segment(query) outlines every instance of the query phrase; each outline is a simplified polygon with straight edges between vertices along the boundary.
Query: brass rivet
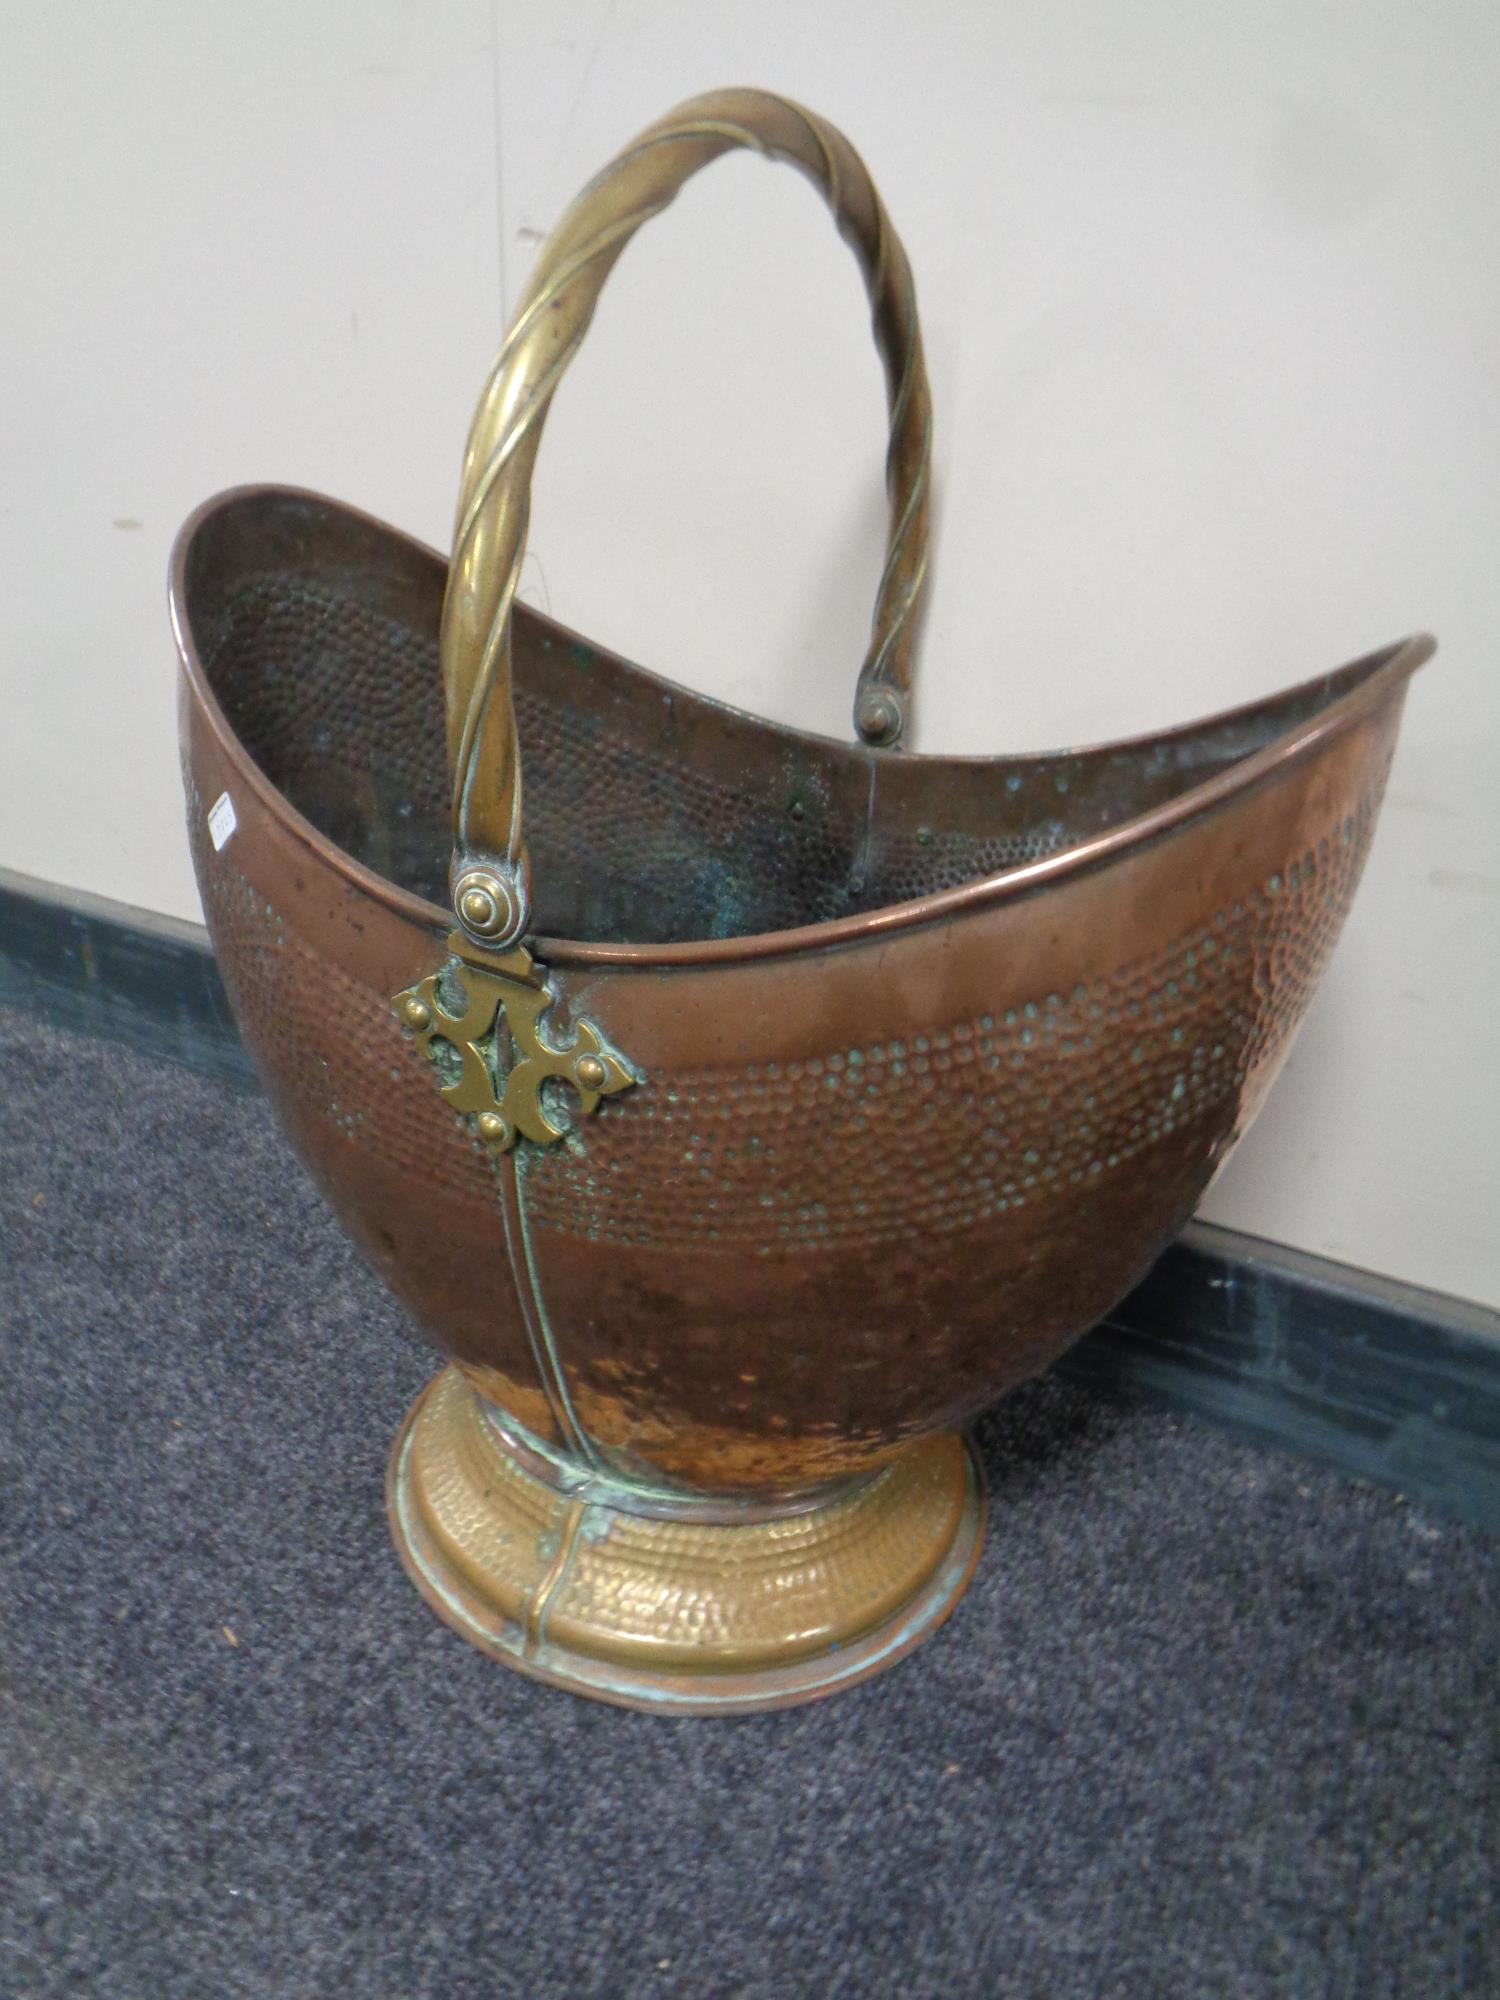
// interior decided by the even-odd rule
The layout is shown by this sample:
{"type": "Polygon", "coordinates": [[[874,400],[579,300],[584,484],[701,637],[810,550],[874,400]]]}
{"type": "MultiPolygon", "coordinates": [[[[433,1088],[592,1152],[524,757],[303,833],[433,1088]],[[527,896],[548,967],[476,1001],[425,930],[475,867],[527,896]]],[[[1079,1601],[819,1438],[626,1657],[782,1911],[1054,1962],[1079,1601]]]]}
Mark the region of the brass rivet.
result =
{"type": "Polygon", "coordinates": [[[428,1006],[420,999],[414,996],[405,1001],[402,1010],[405,1021],[411,1028],[419,1030],[429,1025],[431,1016],[428,1006]]]}
{"type": "Polygon", "coordinates": [[[857,715],[857,725],[866,742],[877,746],[899,735],[902,721],[901,711],[894,697],[886,690],[875,690],[861,698],[857,715]]]}
{"type": "Polygon", "coordinates": [[[474,868],[461,875],[454,884],[455,908],[461,922],[474,938],[486,941],[507,937],[516,925],[518,910],[515,892],[501,876],[485,868],[474,868]]]}
{"type": "Polygon", "coordinates": [[[606,1067],[599,1057],[587,1053],[577,1061],[575,1073],[579,1084],[588,1090],[599,1090],[607,1080],[606,1067]]]}
{"type": "Polygon", "coordinates": [[[501,1114],[493,1111],[487,1111],[480,1114],[477,1121],[479,1135],[487,1142],[495,1144],[502,1143],[508,1136],[507,1122],[501,1114]]]}

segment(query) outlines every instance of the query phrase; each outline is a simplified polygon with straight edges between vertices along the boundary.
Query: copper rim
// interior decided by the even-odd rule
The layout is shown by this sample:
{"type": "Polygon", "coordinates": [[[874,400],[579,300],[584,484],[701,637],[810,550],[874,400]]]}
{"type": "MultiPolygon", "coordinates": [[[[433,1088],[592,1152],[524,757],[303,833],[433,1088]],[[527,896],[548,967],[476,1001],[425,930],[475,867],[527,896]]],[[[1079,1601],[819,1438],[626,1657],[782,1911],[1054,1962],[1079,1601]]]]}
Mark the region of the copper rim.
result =
{"type": "MultiPolygon", "coordinates": [[[[1198,818],[1300,759],[1379,708],[1435,651],[1435,639],[1421,632],[1396,643],[1385,661],[1355,688],[1276,741],[1163,803],[1054,854],[938,892],[886,905],[878,910],[789,929],[714,940],[615,943],[537,936],[537,952],[556,967],[693,967],[788,957],[911,929],[1029,895],[1035,890],[1092,870],[1123,852],[1198,818]]],[[[173,546],[169,571],[170,612],[177,649],[194,694],[225,755],[268,810],[318,857],[361,891],[400,916],[434,930],[451,928],[452,912],[402,888],[353,859],[294,809],[247,754],[211,690],[188,631],[185,608],[187,553],[203,521],[227,505],[261,498],[287,498],[335,509],[440,563],[446,560],[431,546],[353,507],[306,488],[270,483],[252,483],[227,489],[202,504],[185,522],[173,546]]],[[[807,743],[834,741],[729,708],[762,729],[807,743]]],[[[1258,699],[1201,719],[1185,728],[1204,729],[1250,715],[1264,704],[1258,699]]],[[[1163,732],[1152,731],[1097,747],[1125,750],[1158,742],[1163,732]]],[[[995,757],[944,758],[943,763],[981,765],[996,762],[995,757]]],[[[917,759],[921,753],[867,749],[862,754],[917,759]]],[[[1046,761],[1058,752],[1035,752],[1008,762],[1046,761]]],[[[644,677],[671,687],[662,677],[633,666],[644,677]]],[[[1312,689],[1328,677],[1321,674],[1298,686],[1312,689]]]]}

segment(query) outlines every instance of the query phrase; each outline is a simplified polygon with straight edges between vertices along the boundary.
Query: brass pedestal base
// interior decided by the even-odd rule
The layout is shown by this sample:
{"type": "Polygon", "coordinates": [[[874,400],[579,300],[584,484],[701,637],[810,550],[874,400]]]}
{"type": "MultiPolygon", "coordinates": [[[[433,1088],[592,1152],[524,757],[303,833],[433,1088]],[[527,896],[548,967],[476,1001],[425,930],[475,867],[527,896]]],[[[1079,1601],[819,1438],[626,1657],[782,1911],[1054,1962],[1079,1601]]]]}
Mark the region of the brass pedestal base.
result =
{"type": "Polygon", "coordinates": [[[793,1513],[705,1521],[690,1499],[676,1503],[597,1479],[569,1487],[501,1432],[493,1414],[451,1366],[420,1395],[395,1442],[387,1492],[396,1547],[421,1593],[442,1618],[483,1650],[528,1674],[601,1700],[663,1712],[744,1712],[813,1700],[889,1666],[925,1638],[953,1607],[969,1581],[982,1539],[983,1493],[979,1465],[961,1438],[949,1434],[920,1441],[867,1481],[793,1513]]]}

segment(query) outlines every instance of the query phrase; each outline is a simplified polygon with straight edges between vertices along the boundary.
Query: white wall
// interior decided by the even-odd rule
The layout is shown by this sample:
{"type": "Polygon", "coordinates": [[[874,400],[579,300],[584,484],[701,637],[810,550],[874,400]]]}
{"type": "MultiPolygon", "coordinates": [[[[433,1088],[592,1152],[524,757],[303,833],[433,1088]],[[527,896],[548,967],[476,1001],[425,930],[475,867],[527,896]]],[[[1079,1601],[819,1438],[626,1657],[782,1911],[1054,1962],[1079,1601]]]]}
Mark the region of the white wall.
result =
{"type": "MultiPolygon", "coordinates": [[[[1496,1136],[1500,1128],[1500,687],[1494,646],[1500,623],[1500,11],[1488,0],[1431,0],[1421,9],[1266,0],[1236,10],[1113,0],[936,7],[575,0],[564,10],[465,0],[0,7],[0,409],[5,727],[0,745],[0,864],[185,915],[197,912],[180,826],[163,565],[179,518],[217,486],[264,476],[319,486],[442,542],[470,405],[537,240],[579,184],[644,122],[698,88],[745,81],[790,91],[845,125],[874,168],[915,261],[937,406],[941,545],[921,679],[924,747],[1030,748],[1166,725],[1303,676],[1422,625],[1444,648],[1415,686],[1387,812],[1358,908],[1284,1081],[1210,1201],[1214,1218],[1416,1281],[1500,1303],[1496,1136]]],[[[741,159],[722,162],[630,249],[554,414],[543,459],[527,594],[610,645],[751,707],[842,734],[880,553],[881,391],[854,267],[798,177],[741,159]]]]}

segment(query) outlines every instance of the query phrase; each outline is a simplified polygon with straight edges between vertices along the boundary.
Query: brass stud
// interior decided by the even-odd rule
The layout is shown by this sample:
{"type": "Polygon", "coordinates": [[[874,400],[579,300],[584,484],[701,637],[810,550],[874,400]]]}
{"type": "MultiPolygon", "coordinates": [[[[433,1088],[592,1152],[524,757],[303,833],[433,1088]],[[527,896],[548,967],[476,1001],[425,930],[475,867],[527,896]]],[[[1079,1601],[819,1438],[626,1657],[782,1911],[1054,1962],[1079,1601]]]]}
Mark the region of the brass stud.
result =
{"type": "Polygon", "coordinates": [[[497,1112],[487,1111],[480,1114],[477,1120],[477,1126],[480,1137],[489,1144],[502,1144],[509,1137],[509,1127],[504,1117],[497,1112]]]}
{"type": "Polygon", "coordinates": [[[597,1055],[587,1054],[580,1058],[576,1065],[575,1074],[579,1085],[588,1090],[600,1090],[607,1079],[607,1070],[601,1059],[597,1055]]]}
{"type": "Polygon", "coordinates": [[[860,697],[856,714],[856,721],[860,734],[867,743],[875,746],[894,743],[901,733],[903,720],[901,707],[892,693],[885,689],[874,689],[860,697]]]}
{"type": "Polygon", "coordinates": [[[426,1029],[432,1019],[429,1007],[419,998],[412,996],[407,998],[403,1004],[402,1013],[406,1024],[414,1030],[426,1029]]]}
{"type": "Polygon", "coordinates": [[[477,867],[464,872],[454,883],[454,906],[461,923],[472,937],[481,941],[497,941],[510,935],[516,926],[519,914],[515,891],[501,875],[487,868],[477,867]]]}

